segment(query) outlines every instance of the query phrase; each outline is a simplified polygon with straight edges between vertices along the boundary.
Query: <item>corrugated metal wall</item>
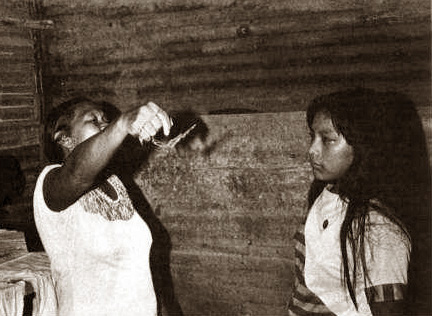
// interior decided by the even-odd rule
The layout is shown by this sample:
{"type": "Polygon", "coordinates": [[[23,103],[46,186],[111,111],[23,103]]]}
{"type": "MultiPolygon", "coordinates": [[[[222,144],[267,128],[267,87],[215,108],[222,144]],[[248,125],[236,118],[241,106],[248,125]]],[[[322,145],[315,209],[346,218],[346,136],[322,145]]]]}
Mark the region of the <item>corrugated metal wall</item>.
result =
{"type": "Polygon", "coordinates": [[[55,21],[55,29],[46,38],[49,53],[47,83],[54,101],[78,94],[83,94],[113,102],[122,108],[152,99],[173,110],[188,108],[204,113],[222,109],[238,108],[267,112],[302,110],[313,95],[348,86],[357,85],[382,89],[395,89],[410,94],[420,106],[430,105],[430,4],[425,1],[318,1],[272,1],[271,5],[256,1],[150,1],[80,2],[74,6],[52,0],[45,2],[46,16],[55,21]]]}

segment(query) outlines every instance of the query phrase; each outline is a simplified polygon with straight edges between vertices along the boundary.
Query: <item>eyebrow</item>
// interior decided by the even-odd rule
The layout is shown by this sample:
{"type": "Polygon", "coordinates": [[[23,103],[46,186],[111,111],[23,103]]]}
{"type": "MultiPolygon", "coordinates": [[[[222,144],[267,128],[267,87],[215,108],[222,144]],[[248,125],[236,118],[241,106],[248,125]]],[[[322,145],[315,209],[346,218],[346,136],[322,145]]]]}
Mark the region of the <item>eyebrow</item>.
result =
{"type": "Polygon", "coordinates": [[[88,110],[84,112],[79,113],[76,117],[80,117],[85,118],[91,115],[91,116],[95,115],[95,114],[100,112],[103,116],[103,111],[102,111],[98,109],[90,109],[92,110],[88,110]]]}
{"type": "Polygon", "coordinates": [[[340,134],[337,130],[331,129],[333,130],[325,129],[327,130],[323,130],[322,133],[325,134],[335,134],[339,135],[340,134]]]}
{"type": "Polygon", "coordinates": [[[339,135],[340,134],[336,129],[332,129],[328,128],[320,129],[316,130],[312,128],[310,128],[311,131],[315,133],[320,132],[318,133],[324,134],[328,134],[335,133],[339,135]]]}

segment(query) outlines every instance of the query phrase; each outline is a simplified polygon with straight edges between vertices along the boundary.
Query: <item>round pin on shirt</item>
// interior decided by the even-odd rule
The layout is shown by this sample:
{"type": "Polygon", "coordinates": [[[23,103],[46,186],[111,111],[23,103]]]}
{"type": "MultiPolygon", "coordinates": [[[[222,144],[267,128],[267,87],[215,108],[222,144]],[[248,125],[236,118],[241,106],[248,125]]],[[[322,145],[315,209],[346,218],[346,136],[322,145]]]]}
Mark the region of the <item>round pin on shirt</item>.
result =
{"type": "Polygon", "coordinates": [[[323,229],[326,229],[327,228],[329,223],[327,219],[325,221],[324,219],[323,225],[323,229]]]}

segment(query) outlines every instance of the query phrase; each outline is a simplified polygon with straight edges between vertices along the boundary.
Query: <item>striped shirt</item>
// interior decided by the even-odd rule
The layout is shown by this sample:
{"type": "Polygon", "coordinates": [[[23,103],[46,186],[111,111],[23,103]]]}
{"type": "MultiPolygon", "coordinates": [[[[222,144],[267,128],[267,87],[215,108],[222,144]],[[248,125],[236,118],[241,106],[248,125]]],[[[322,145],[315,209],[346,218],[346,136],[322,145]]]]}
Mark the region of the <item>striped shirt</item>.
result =
{"type": "Polygon", "coordinates": [[[406,285],[410,250],[410,243],[409,239],[398,226],[385,217],[374,211],[370,212],[365,234],[365,254],[370,282],[365,285],[361,270],[357,276],[356,298],[358,305],[358,311],[352,302],[347,289],[342,282],[342,259],[339,240],[340,228],[345,216],[346,208],[346,203],[342,202],[338,195],[325,189],[315,202],[310,211],[306,222],[300,226],[294,237],[295,247],[295,283],[293,292],[289,305],[289,315],[340,315],[344,316],[365,315],[372,315],[368,304],[372,302],[389,302],[403,299],[406,285]]]}

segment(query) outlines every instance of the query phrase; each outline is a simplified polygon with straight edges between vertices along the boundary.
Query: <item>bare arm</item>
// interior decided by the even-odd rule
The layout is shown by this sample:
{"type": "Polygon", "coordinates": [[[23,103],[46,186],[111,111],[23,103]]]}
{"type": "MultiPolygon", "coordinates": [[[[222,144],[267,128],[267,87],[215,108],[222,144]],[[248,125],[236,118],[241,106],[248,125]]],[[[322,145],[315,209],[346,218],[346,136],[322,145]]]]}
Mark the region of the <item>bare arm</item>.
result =
{"type": "Polygon", "coordinates": [[[154,104],[151,104],[123,113],[120,117],[101,132],[91,137],[77,146],[66,159],[62,167],[54,169],[47,174],[43,186],[44,198],[49,208],[54,211],[62,211],[79,199],[79,197],[93,186],[98,175],[105,167],[128,134],[144,139],[154,136],[157,131],[163,127],[165,134],[168,134],[172,124],[167,114],[154,104]]]}

